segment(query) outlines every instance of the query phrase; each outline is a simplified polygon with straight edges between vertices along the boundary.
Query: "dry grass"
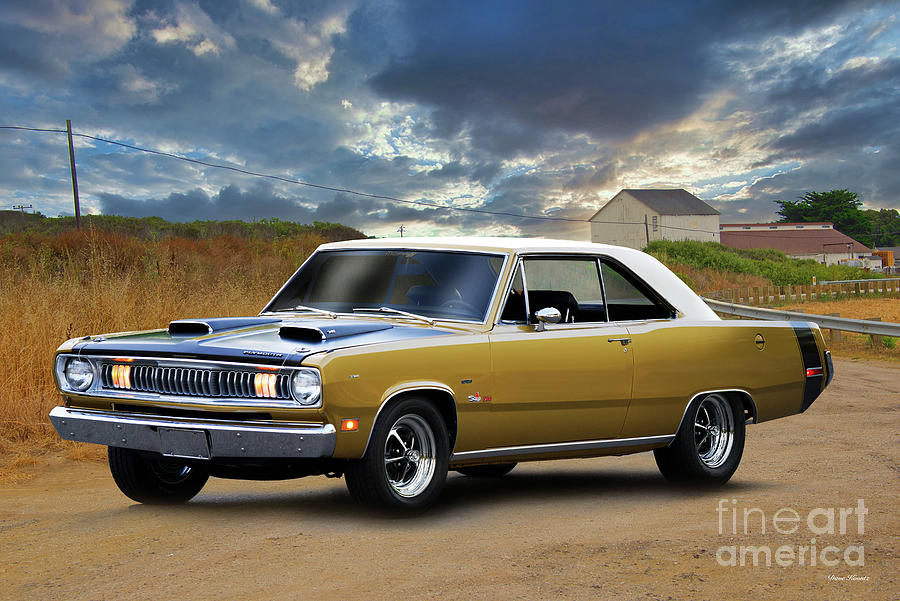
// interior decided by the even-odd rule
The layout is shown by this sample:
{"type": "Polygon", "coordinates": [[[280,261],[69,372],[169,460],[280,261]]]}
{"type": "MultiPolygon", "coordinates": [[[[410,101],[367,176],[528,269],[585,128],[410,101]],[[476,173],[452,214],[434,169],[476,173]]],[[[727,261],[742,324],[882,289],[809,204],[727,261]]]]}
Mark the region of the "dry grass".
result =
{"type": "Polygon", "coordinates": [[[746,288],[756,286],[771,286],[772,282],[766,278],[749,274],[719,271],[707,268],[699,269],[686,264],[674,262],[665,262],[666,266],[682,278],[697,294],[704,295],[714,292],[736,288],[746,288]]]}
{"type": "MultiPolygon", "coordinates": [[[[777,308],[786,310],[818,315],[839,313],[841,317],[856,319],[869,319],[879,316],[883,322],[900,323],[900,295],[887,295],[879,297],[871,297],[849,298],[831,301],[812,301],[781,306],[777,308]]],[[[829,331],[825,330],[829,346],[835,356],[850,358],[887,360],[900,362],[900,340],[895,340],[894,348],[874,347],[871,338],[867,335],[842,332],[840,341],[835,341],[829,331]]]]}
{"type": "Polygon", "coordinates": [[[0,237],[0,358],[0,450],[6,457],[0,475],[25,466],[32,459],[49,450],[60,451],[74,457],[84,458],[83,446],[60,442],[46,416],[59,400],[51,373],[51,361],[57,345],[69,338],[88,334],[164,327],[172,319],[256,314],[300,263],[323,239],[313,234],[274,242],[260,242],[231,237],[203,240],[169,239],[156,242],[88,230],[51,236],[15,235],[0,237]]]}

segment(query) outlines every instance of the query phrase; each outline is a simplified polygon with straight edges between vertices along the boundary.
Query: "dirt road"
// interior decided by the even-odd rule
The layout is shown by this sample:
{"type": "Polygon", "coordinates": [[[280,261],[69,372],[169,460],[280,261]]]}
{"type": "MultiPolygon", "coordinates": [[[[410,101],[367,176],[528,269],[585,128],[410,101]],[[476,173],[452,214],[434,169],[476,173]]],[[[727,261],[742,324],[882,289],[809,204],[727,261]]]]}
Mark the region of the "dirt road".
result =
{"type": "Polygon", "coordinates": [[[806,414],[750,427],[742,465],[728,486],[713,491],[676,490],[659,476],[651,455],[524,464],[502,479],[489,481],[451,475],[440,506],[416,519],[386,519],[366,514],[353,505],[342,481],[319,478],[270,483],[213,480],[191,504],[169,508],[135,505],[118,492],[104,464],[57,460],[26,482],[0,490],[0,563],[4,572],[0,599],[218,599],[698,599],[897,599],[900,594],[897,553],[900,530],[900,439],[900,366],[838,361],[836,381],[806,414]],[[754,567],[752,554],[740,555],[740,546],[755,546],[759,565],[754,567]],[[840,534],[840,508],[855,509],[845,516],[845,534],[840,534]],[[828,532],[828,509],[835,508],[834,533],[828,532]],[[794,559],[784,568],[775,562],[788,557],[788,547],[794,559]],[[747,534],[743,524],[743,510],[750,510],[747,534]],[[772,552],[770,568],[760,547],[772,552]],[[810,566],[811,546],[818,564],[810,566]]]}

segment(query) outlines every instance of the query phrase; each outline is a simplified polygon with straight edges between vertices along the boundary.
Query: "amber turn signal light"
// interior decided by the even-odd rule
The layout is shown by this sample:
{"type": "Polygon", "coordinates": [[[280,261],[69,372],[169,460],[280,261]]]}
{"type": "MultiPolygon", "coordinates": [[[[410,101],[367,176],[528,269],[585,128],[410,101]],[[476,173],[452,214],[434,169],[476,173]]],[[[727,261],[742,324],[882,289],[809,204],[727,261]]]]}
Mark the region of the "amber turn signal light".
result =
{"type": "Polygon", "coordinates": [[[359,419],[344,419],[341,423],[341,431],[357,431],[359,428],[359,419]]]}

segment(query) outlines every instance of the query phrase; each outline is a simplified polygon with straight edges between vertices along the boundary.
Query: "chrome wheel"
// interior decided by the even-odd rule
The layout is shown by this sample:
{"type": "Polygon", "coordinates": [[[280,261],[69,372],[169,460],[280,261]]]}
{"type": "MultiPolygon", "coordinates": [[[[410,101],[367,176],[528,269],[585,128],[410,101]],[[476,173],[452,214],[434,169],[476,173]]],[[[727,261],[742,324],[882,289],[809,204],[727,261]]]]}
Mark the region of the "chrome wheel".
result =
{"type": "Polygon", "coordinates": [[[729,457],[734,440],[735,427],[733,413],[729,401],[720,395],[715,394],[706,397],[699,405],[694,420],[694,440],[697,454],[701,462],[711,468],[716,468],[722,465],[729,457]]]}
{"type": "Polygon", "coordinates": [[[428,487],[435,473],[435,453],[436,447],[435,438],[431,428],[424,418],[414,414],[406,414],[399,418],[391,427],[384,444],[384,471],[388,483],[395,493],[406,498],[415,497],[420,494],[428,487]]]}

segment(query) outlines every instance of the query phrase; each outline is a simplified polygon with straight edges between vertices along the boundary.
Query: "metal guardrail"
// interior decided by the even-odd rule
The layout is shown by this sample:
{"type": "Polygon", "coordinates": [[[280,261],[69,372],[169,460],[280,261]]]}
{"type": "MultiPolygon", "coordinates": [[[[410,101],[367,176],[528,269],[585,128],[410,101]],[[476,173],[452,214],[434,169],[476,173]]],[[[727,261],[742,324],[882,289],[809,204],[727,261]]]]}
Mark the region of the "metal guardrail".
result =
{"type": "Polygon", "coordinates": [[[864,334],[900,337],[900,324],[884,322],[799,313],[795,312],[746,306],[703,298],[707,305],[715,311],[727,314],[758,319],[784,321],[805,321],[817,323],[821,328],[860,333],[864,334]]]}
{"type": "Polygon", "coordinates": [[[818,285],[841,284],[847,284],[883,282],[888,281],[900,281],[900,278],[871,278],[873,279],[851,280],[825,281],[821,281],[816,284],[818,285]]]}

